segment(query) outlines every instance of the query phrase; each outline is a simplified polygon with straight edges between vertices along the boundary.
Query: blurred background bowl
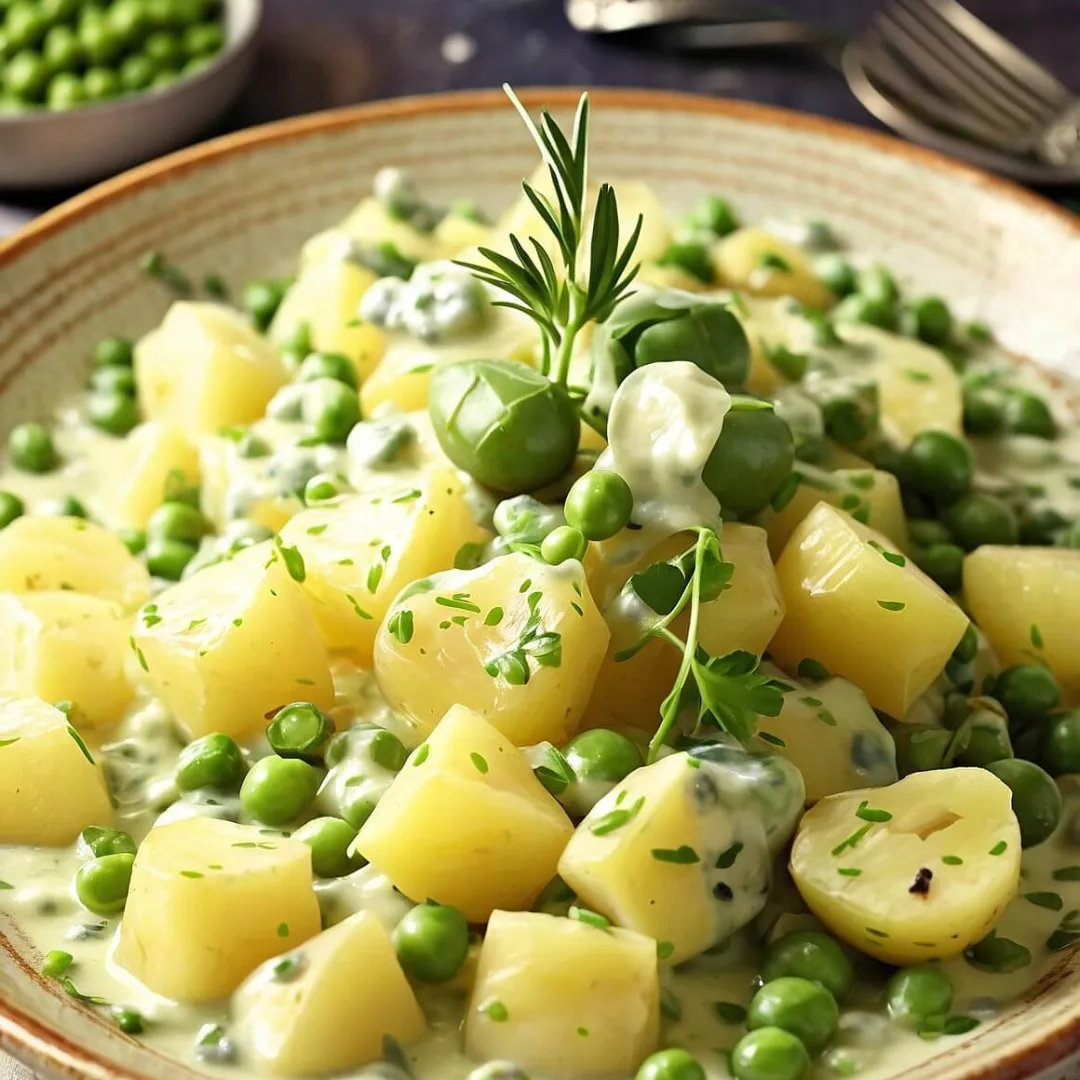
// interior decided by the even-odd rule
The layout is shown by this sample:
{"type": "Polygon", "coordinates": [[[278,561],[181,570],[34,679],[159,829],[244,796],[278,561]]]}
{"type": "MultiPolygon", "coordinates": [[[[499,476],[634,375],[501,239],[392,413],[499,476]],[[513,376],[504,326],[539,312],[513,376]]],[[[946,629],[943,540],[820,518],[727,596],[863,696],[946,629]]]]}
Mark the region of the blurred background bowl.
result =
{"type": "Polygon", "coordinates": [[[40,188],[79,184],[96,180],[180,146],[208,128],[235,100],[250,72],[254,58],[256,36],[262,13],[262,0],[225,0],[223,12],[227,44],[207,68],[185,77],[166,89],[145,91],[126,97],[61,112],[38,111],[0,115],[0,188],[40,188]]]}

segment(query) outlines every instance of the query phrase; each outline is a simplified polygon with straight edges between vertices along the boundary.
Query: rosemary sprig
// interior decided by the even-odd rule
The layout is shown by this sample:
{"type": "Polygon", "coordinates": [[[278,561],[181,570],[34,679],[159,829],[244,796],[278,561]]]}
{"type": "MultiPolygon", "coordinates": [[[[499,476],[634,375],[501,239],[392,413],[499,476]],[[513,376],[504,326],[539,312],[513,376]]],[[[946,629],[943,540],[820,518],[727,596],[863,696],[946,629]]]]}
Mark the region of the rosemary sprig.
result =
{"type": "Polygon", "coordinates": [[[489,265],[459,262],[484,283],[515,298],[495,303],[521,312],[535,321],[542,333],[544,346],[543,372],[565,387],[576,335],[590,322],[603,322],[627,292],[640,267],[631,263],[644,222],[641,214],[627,243],[620,247],[617,198],[611,184],[601,184],[593,211],[588,268],[584,282],[579,281],[579,258],[585,230],[588,199],[588,94],[581,96],[569,139],[546,109],[537,125],[508,84],[502,87],[521,116],[540,151],[551,177],[554,201],[523,180],[523,192],[555,239],[562,266],[557,268],[546,248],[534,237],[529,237],[530,250],[516,235],[509,238],[514,258],[482,246],[479,251],[489,265]]]}

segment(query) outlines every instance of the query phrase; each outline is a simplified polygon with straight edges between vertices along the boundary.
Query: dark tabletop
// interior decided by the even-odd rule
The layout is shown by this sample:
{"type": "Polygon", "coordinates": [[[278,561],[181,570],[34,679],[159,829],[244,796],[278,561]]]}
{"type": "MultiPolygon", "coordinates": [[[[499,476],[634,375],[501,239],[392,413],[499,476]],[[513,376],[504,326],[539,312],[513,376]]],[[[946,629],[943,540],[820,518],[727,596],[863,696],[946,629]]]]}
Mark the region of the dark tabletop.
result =
{"type": "MultiPolygon", "coordinates": [[[[838,71],[816,54],[773,51],[696,56],[664,54],[645,42],[588,37],[574,32],[565,19],[562,0],[265,0],[266,14],[255,75],[238,103],[216,130],[223,131],[307,111],[392,96],[511,83],[623,85],[681,89],[783,105],[869,125],[875,123],[852,96],[838,71]]],[[[1064,79],[1080,89],[1080,0],[968,0],[967,6],[1064,79]]],[[[866,24],[875,6],[875,0],[784,0],[783,7],[798,16],[854,34],[866,24]]],[[[46,208],[71,192],[0,193],[0,205],[34,211],[46,208]]]]}

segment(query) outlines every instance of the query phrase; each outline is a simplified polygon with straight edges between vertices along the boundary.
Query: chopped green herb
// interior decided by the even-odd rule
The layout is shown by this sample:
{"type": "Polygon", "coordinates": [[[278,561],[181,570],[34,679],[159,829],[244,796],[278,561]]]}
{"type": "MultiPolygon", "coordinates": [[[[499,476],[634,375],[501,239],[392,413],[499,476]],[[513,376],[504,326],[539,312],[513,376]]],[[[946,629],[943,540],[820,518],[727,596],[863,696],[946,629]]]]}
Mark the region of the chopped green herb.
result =
{"type": "Polygon", "coordinates": [[[388,631],[400,644],[406,645],[412,640],[414,629],[413,612],[409,609],[401,609],[393,614],[387,624],[388,631]]]}
{"type": "Polygon", "coordinates": [[[288,546],[284,544],[279,536],[275,536],[274,543],[291,578],[298,583],[303,583],[306,578],[306,570],[303,557],[299,549],[294,546],[288,546]]]}
{"type": "Polygon", "coordinates": [[[947,855],[942,857],[942,862],[947,865],[954,866],[963,865],[963,859],[960,857],[952,855],[947,855]]]}
{"type": "Polygon", "coordinates": [[[1072,882],[1080,881],[1080,866],[1067,866],[1054,871],[1052,875],[1053,879],[1057,881],[1072,882]]]}
{"type": "Polygon", "coordinates": [[[69,735],[74,741],[87,761],[92,765],[96,764],[92,755],[83,739],[72,725],[68,723],[67,730],[69,735]]]}
{"type": "Polygon", "coordinates": [[[290,935],[290,929],[288,924],[282,921],[277,928],[277,934],[279,938],[288,938],[290,935]]]}
{"type": "Polygon", "coordinates": [[[725,1024],[736,1025],[744,1023],[747,1018],[747,1010],[742,1006],[736,1003],[725,1001],[714,1002],[714,1010],[719,1019],[725,1024]]]}
{"type": "Polygon", "coordinates": [[[502,620],[504,616],[504,612],[501,607],[495,606],[489,610],[484,620],[484,625],[489,627],[498,625],[502,620]]]}
{"type": "Polygon", "coordinates": [[[911,381],[921,383],[928,383],[933,381],[933,377],[927,372],[917,369],[906,369],[904,373],[905,377],[911,381]]]}
{"type": "Polygon", "coordinates": [[[800,678],[804,678],[816,682],[828,680],[831,676],[827,669],[819,662],[811,658],[805,658],[799,662],[797,669],[797,674],[800,678]]]}
{"type": "Polygon", "coordinates": [[[1036,624],[1032,624],[1029,631],[1030,642],[1035,649],[1040,650],[1044,648],[1044,642],[1040,630],[1036,624]]]}
{"type": "Polygon", "coordinates": [[[771,745],[783,748],[787,745],[784,740],[770,733],[763,731],[758,732],[758,737],[763,741],[771,745]]]}
{"type": "Polygon", "coordinates": [[[883,810],[869,807],[868,802],[864,800],[859,805],[855,813],[858,818],[862,820],[874,823],[884,823],[892,820],[893,816],[890,812],[883,810]]]}
{"type": "Polygon", "coordinates": [[[480,607],[468,599],[468,594],[456,594],[450,597],[440,596],[435,597],[435,603],[440,606],[469,612],[470,613],[480,613],[481,609],[480,607]]]}
{"type": "Polygon", "coordinates": [[[836,857],[842,854],[845,850],[854,849],[870,830],[873,824],[868,824],[863,826],[844,840],[831,851],[832,856],[836,857]]]}
{"type": "Polygon", "coordinates": [[[659,960],[667,960],[674,952],[674,943],[667,941],[657,941],[657,955],[659,960]]]}
{"type": "Polygon", "coordinates": [[[1005,852],[1008,846],[1006,841],[1001,840],[990,849],[989,854],[992,856],[999,856],[1005,852]]]}
{"type": "Polygon", "coordinates": [[[651,852],[653,858],[658,861],[682,865],[688,865],[700,862],[700,858],[695,850],[686,844],[674,849],[653,848],[651,852]]]}
{"type": "Polygon", "coordinates": [[[473,751],[470,755],[470,759],[475,768],[482,774],[487,774],[489,770],[489,766],[487,760],[479,753],[473,751]]]}
{"type": "Polygon", "coordinates": [[[1053,911],[1061,911],[1065,905],[1062,898],[1059,894],[1052,892],[1032,892],[1023,894],[1024,899],[1033,905],[1053,911]]]}
{"type": "Polygon", "coordinates": [[[413,758],[413,766],[421,766],[427,759],[430,752],[429,744],[425,742],[417,750],[413,758]]]}
{"type": "Polygon", "coordinates": [[[838,868],[837,873],[842,876],[855,878],[862,875],[862,870],[857,868],[838,868]]]}
{"type": "Polygon", "coordinates": [[[180,876],[191,879],[200,879],[204,877],[203,873],[191,870],[183,870],[179,872],[180,876]]]}
{"type": "Polygon", "coordinates": [[[895,612],[903,611],[906,607],[906,602],[878,600],[877,602],[878,606],[885,610],[895,612]]]}
{"type": "Polygon", "coordinates": [[[587,909],[576,906],[570,906],[568,914],[569,918],[586,924],[598,929],[609,930],[611,926],[611,922],[605,916],[587,909]]]}
{"type": "Polygon", "coordinates": [[[500,1023],[507,1021],[509,1018],[509,1013],[505,1005],[497,999],[490,999],[479,1006],[479,1011],[493,1022],[500,1023]]]}
{"type": "Polygon", "coordinates": [[[715,869],[729,869],[734,865],[738,857],[744,849],[744,843],[736,841],[717,858],[715,865],[715,869]]]}
{"type": "MultiPolygon", "coordinates": [[[[636,818],[645,804],[645,799],[642,795],[628,808],[618,808],[603,815],[591,825],[590,830],[594,835],[605,836],[622,828],[636,818]]],[[[625,796],[625,791],[620,794],[625,796]]]]}
{"type": "Polygon", "coordinates": [[[799,699],[801,703],[813,708],[819,708],[824,704],[821,700],[811,696],[804,696],[799,699]]]}

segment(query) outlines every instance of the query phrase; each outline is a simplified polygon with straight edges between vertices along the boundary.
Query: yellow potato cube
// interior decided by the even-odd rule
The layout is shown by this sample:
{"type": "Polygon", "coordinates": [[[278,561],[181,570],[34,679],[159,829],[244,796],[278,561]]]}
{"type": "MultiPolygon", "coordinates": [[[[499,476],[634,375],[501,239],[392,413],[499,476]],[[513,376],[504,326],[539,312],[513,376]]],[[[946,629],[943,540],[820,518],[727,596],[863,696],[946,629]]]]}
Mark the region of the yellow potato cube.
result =
{"type": "Polygon", "coordinates": [[[384,1038],[388,1035],[404,1046],[423,1036],[427,1022],[399,963],[391,941],[375,913],[363,911],[348,918],[280,958],[269,960],[252,974],[237,991],[233,1001],[240,1038],[257,1071],[280,1076],[314,1076],[345,1071],[382,1059],[384,1038]],[[297,964],[297,976],[283,980],[277,972],[282,964],[291,962],[297,964]]]}
{"type": "Polygon", "coordinates": [[[124,544],[114,533],[81,518],[23,516],[0,531],[0,591],[23,593],[43,591],[73,591],[114,601],[125,610],[131,610],[148,600],[150,580],[145,566],[130,553],[124,544]]]}
{"type": "Polygon", "coordinates": [[[768,534],[769,549],[774,558],[779,558],[791,535],[818,503],[824,501],[843,510],[861,523],[883,534],[904,552],[908,549],[909,541],[906,516],[903,508],[898,481],[893,474],[870,468],[843,468],[830,472],[801,463],[797,467],[800,482],[789,502],[778,511],[769,508],[760,518],[768,534]]]}
{"type": "Polygon", "coordinates": [[[232,992],[260,963],[287,948],[300,945],[320,931],[319,906],[312,886],[311,851],[303,842],[222,820],[198,817],[150,829],[136,856],[116,954],[117,962],[155,993],[183,1002],[206,1002],[232,992]]]}
{"type": "Polygon", "coordinates": [[[438,246],[440,258],[454,258],[468,249],[473,249],[486,243],[491,227],[452,211],[439,222],[434,231],[434,236],[438,246]]]}
{"type": "Polygon", "coordinates": [[[171,307],[160,326],[136,344],[135,367],[140,405],[145,416],[171,424],[189,435],[215,432],[232,425],[249,423],[259,418],[273,395],[288,379],[276,350],[236,311],[217,304],[178,302],[171,307]]]}
{"type": "Polygon", "coordinates": [[[382,202],[372,197],[367,197],[360,202],[341,224],[340,229],[360,247],[385,243],[392,243],[401,255],[418,262],[431,261],[439,255],[438,245],[433,235],[420,232],[409,223],[392,216],[382,202]]]}
{"type": "Polygon", "coordinates": [[[168,487],[175,482],[197,487],[200,475],[198,450],[181,432],[166,425],[150,421],[135,428],[125,439],[122,453],[123,467],[114,475],[115,492],[110,496],[109,522],[120,528],[144,528],[151,514],[163,501],[168,487]]]}
{"type": "Polygon", "coordinates": [[[896,550],[886,536],[864,526],[828,504],[820,503],[794,531],[776,567],[788,613],[770,646],[770,654],[784,670],[797,671],[804,660],[812,660],[861,687],[873,707],[899,719],[938,676],[967,628],[968,617],[938,586],[896,550]]]}
{"type": "Polygon", "coordinates": [[[328,709],[335,701],[328,661],[313,614],[294,576],[302,576],[302,562],[290,548],[285,554],[270,541],[245,549],[231,559],[209,567],[160,593],[154,604],[144,607],[137,618],[131,643],[149,688],[160,697],[191,738],[218,731],[241,739],[264,727],[266,713],[298,699],[328,709]]]}
{"type": "Polygon", "coordinates": [[[297,515],[282,529],[282,541],[298,548],[305,560],[306,576],[303,585],[328,647],[351,651],[361,662],[370,666],[376,634],[386,611],[402,588],[418,579],[453,566],[456,553],[466,543],[483,541],[489,535],[475,523],[461,476],[449,469],[432,470],[418,487],[407,484],[397,488],[380,488],[376,493],[344,497],[329,506],[312,508],[297,515]]]}
{"type": "Polygon", "coordinates": [[[422,732],[430,732],[452,706],[460,703],[480,714],[519,747],[546,741],[560,744],[576,731],[608,643],[608,629],[593,601],[579,563],[552,567],[524,553],[515,553],[497,558],[473,570],[448,572],[420,581],[399,595],[378,631],[373,663],[380,688],[391,708],[412,718],[422,732]]]}
{"type": "Polygon", "coordinates": [[[269,331],[271,341],[280,346],[296,333],[302,323],[307,323],[311,344],[315,351],[344,355],[351,361],[360,381],[368,378],[381,358],[384,346],[383,333],[376,327],[358,322],[358,309],[361,298],[377,277],[370,270],[349,259],[335,259],[314,264],[304,269],[283,299],[269,331]]]}
{"type": "Polygon", "coordinates": [[[530,1073],[568,1078],[632,1075],[643,1060],[657,1048],[660,1034],[659,987],[656,942],[637,933],[599,928],[574,920],[539,913],[496,911],[487,928],[465,1024],[465,1050],[475,1061],[509,1060],[530,1073]]]}
{"type": "Polygon", "coordinates": [[[1020,876],[1021,840],[1008,786],[984,769],[960,768],[915,773],[894,785],[827,797],[804,815],[791,851],[790,872],[805,902],[828,929],[858,949],[890,964],[907,965],[955,956],[988,934],[1017,892],[1020,876]],[[926,868],[933,872],[923,890],[911,888],[926,868]],[[875,811],[870,819],[858,816],[859,809],[875,811]]]}
{"type": "Polygon", "coordinates": [[[558,873],[585,906],[601,913],[618,925],[657,940],[661,956],[676,965],[725,940],[762,911],[771,882],[772,851],[785,843],[803,806],[804,788],[796,768],[773,756],[755,758],[736,750],[718,749],[721,762],[676,753],[635,771],[600,800],[577,828],[558,863],[558,873]],[[759,797],[762,790],[771,790],[777,797],[766,806],[759,797]]]}
{"type": "Polygon", "coordinates": [[[1080,609],[1080,551],[1060,548],[982,546],[965,559],[963,576],[964,598],[972,616],[1004,665],[1045,663],[1059,681],[1067,704],[1080,704],[1080,635],[1077,620],[1080,609]]]}
{"type": "Polygon", "coordinates": [[[557,861],[574,828],[562,808],[535,777],[526,757],[482,717],[460,705],[450,710],[393,781],[355,840],[355,849],[387,874],[400,891],[419,903],[428,898],[459,908],[471,922],[485,922],[495,908],[527,909],[554,875],[557,861]]]}
{"type": "Polygon", "coordinates": [[[0,688],[1,692],[38,697],[51,702],[72,701],[77,707],[76,715],[89,726],[109,725],[120,720],[134,693],[124,673],[131,619],[109,600],[68,592],[0,595],[0,688]]]}
{"type": "Polygon", "coordinates": [[[102,771],[64,713],[39,698],[0,696],[0,843],[60,847],[71,844],[83,829],[91,825],[112,826],[113,810],[102,771]]]}
{"type": "Polygon", "coordinates": [[[776,679],[792,688],[784,693],[784,706],[779,716],[759,718],[758,731],[770,737],[758,740],[759,752],[772,752],[786,759],[798,768],[804,780],[807,804],[812,804],[827,796],[861,788],[886,786],[898,780],[895,744],[860,689],[845,679],[833,678],[818,683],[802,684],[774,669],[776,679]]]}
{"type": "Polygon", "coordinates": [[[755,227],[743,227],[717,241],[712,250],[713,265],[721,282],[728,287],[767,297],[792,296],[811,307],[821,309],[830,308],[835,302],[835,296],[815,275],[809,259],[801,248],[755,227]]]}

